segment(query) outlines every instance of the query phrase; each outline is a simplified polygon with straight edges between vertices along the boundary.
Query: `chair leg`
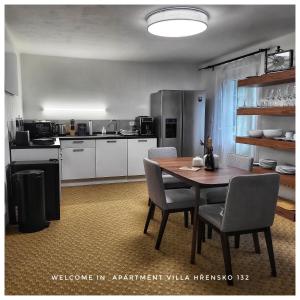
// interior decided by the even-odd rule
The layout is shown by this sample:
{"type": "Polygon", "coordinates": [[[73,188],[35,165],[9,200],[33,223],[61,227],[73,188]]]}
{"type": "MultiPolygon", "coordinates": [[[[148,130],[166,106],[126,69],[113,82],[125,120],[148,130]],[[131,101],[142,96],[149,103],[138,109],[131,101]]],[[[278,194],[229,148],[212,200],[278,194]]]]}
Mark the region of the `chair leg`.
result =
{"type": "Polygon", "coordinates": [[[203,234],[205,234],[205,223],[203,222],[199,219],[198,220],[198,230],[197,247],[197,253],[200,254],[201,254],[201,249],[203,237],[203,234]]]}
{"type": "Polygon", "coordinates": [[[269,227],[265,229],[264,232],[266,243],[267,248],[270,262],[271,270],[271,272],[272,276],[276,277],[277,275],[275,261],[273,249],[272,240],[271,232],[270,227],[269,227]]]}
{"type": "Polygon", "coordinates": [[[191,221],[191,225],[193,225],[194,221],[194,209],[192,209],[194,208],[190,209],[191,221]]]}
{"type": "Polygon", "coordinates": [[[156,250],[159,250],[161,242],[164,232],[166,225],[168,219],[169,213],[168,211],[163,211],[163,214],[161,223],[159,232],[157,240],[155,247],[156,250]]]}
{"type": "Polygon", "coordinates": [[[148,205],[149,207],[151,203],[151,199],[149,197],[148,201],[148,205]]]}
{"type": "Polygon", "coordinates": [[[188,215],[189,217],[188,211],[184,211],[184,224],[185,228],[188,228],[189,223],[189,219],[188,215]]]}
{"type": "Polygon", "coordinates": [[[155,208],[155,204],[152,210],[150,218],[153,219],[154,218],[155,208]]]}
{"type": "Polygon", "coordinates": [[[146,220],[146,221],[144,229],[144,234],[148,233],[147,232],[148,227],[151,219],[151,217],[155,208],[155,205],[151,200],[149,209],[148,214],[146,220]]]}
{"type": "Polygon", "coordinates": [[[207,236],[208,239],[212,239],[212,226],[208,225],[208,229],[207,236]]]}
{"type": "Polygon", "coordinates": [[[231,259],[229,242],[228,237],[226,234],[226,233],[221,232],[220,235],[221,235],[221,239],[223,254],[224,263],[225,267],[225,271],[227,279],[227,284],[229,285],[233,285],[233,276],[232,272],[231,259]]]}
{"type": "Polygon", "coordinates": [[[235,248],[239,248],[240,244],[240,236],[241,235],[237,234],[234,236],[235,242],[235,248]]]}
{"type": "Polygon", "coordinates": [[[255,232],[252,234],[253,238],[254,245],[255,251],[255,253],[260,254],[260,246],[258,237],[258,233],[256,232],[255,232]]]}

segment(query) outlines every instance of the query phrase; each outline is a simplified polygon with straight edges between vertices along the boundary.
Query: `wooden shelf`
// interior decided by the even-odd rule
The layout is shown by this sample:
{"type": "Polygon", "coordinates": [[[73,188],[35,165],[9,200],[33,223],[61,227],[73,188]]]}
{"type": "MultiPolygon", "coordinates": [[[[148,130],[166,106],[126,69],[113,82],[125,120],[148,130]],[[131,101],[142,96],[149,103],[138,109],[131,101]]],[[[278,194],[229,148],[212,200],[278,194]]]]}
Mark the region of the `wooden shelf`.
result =
{"type": "Polygon", "coordinates": [[[279,84],[294,82],[295,80],[295,68],[288,70],[269,73],[259,76],[255,76],[241,80],[238,81],[238,87],[253,86],[265,86],[279,84]]]}
{"type": "Polygon", "coordinates": [[[237,136],[236,139],[236,143],[239,143],[253,145],[270,148],[281,150],[285,150],[290,151],[295,150],[295,142],[291,141],[284,141],[271,139],[265,138],[244,137],[237,136]]]}
{"type": "Polygon", "coordinates": [[[261,115],[280,116],[295,116],[295,106],[288,106],[284,107],[242,107],[237,109],[237,115],[261,115]]]}
{"type": "MultiPolygon", "coordinates": [[[[280,174],[280,184],[287,186],[291,188],[295,188],[295,175],[290,175],[280,174]]],[[[254,166],[252,172],[258,174],[273,173],[277,173],[273,170],[267,169],[257,166],[254,166]]]]}
{"type": "Polygon", "coordinates": [[[276,214],[277,214],[294,222],[295,222],[295,203],[292,202],[292,201],[281,198],[278,198],[278,200],[276,210],[276,214]]]}

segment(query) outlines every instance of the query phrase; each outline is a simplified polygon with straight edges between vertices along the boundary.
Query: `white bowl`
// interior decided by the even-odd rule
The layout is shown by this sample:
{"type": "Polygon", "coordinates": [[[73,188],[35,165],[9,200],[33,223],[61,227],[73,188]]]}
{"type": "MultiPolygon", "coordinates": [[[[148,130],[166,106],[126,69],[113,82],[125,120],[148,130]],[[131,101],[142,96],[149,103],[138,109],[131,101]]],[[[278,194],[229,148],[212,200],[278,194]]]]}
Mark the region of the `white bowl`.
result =
{"type": "Polygon", "coordinates": [[[263,130],[249,130],[248,133],[250,137],[261,137],[263,134],[263,130]]]}
{"type": "Polygon", "coordinates": [[[263,135],[267,138],[271,138],[278,137],[282,136],[283,130],[281,129],[266,129],[268,130],[263,130],[263,135]]]}

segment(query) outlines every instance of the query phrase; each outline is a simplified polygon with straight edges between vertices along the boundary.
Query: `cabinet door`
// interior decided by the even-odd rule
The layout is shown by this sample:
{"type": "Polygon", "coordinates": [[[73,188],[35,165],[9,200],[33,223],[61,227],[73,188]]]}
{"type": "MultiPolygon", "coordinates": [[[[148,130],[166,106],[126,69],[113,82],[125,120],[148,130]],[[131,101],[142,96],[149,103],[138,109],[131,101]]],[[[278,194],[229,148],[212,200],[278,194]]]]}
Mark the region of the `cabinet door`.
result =
{"type": "Polygon", "coordinates": [[[152,148],[153,147],[157,147],[157,139],[152,138],[150,139],[145,138],[147,139],[128,139],[128,176],[132,176],[143,175],[145,174],[144,169],[143,163],[143,159],[148,156],[148,149],[152,148]]]}
{"type": "Polygon", "coordinates": [[[108,177],[123,176],[127,176],[127,139],[108,139],[106,140],[96,140],[96,177],[108,177]]]}
{"type": "Polygon", "coordinates": [[[62,180],[76,179],[95,178],[95,148],[66,148],[61,150],[62,152],[62,180]]]}

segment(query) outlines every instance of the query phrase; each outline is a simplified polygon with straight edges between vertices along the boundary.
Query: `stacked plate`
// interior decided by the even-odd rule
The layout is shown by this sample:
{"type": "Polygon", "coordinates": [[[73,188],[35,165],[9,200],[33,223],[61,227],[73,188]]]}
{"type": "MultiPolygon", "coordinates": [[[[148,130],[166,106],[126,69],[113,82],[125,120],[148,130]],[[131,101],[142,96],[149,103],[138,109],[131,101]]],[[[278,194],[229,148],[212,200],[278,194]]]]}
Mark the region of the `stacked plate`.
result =
{"type": "Polygon", "coordinates": [[[262,168],[271,169],[275,169],[277,164],[277,161],[270,159],[261,159],[259,160],[259,164],[262,168]]]}
{"type": "Polygon", "coordinates": [[[294,175],[295,173],[295,166],[289,165],[278,165],[275,170],[275,171],[279,173],[284,174],[294,175]]]}

